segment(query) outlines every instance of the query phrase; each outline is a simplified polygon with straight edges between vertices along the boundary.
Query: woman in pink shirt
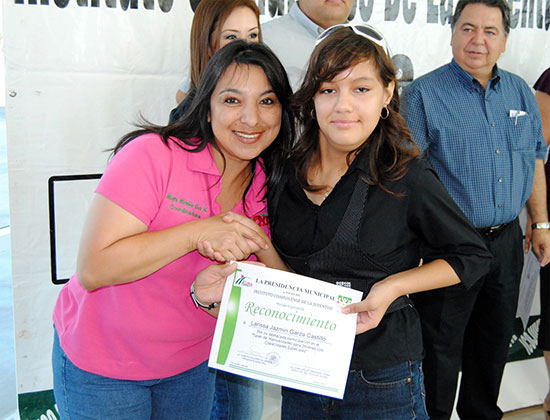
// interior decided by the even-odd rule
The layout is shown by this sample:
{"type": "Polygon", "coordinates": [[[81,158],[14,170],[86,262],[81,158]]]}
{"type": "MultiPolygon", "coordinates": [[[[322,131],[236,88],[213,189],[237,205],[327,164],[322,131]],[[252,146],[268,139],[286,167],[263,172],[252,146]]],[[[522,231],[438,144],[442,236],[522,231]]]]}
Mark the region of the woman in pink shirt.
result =
{"type": "Polygon", "coordinates": [[[203,242],[213,249],[219,260],[241,260],[255,257],[273,267],[281,264],[266,235],[269,231],[265,196],[266,188],[280,180],[281,160],[293,139],[293,121],[287,105],[291,90],[284,69],[273,53],[266,46],[238,41],[220,49],[209,62],[188,113],[179,121],[166,127],[148,126],[126,135],[114,149],[115,153],[96,190],[81,239],[76,273],[61,291],[54,312],[55,333],[53,355],[54,393],[61,418],[149,419],[209,418],[216,375],[208,370],[207,362],[215,324],[215,308],[199,309],[188,292],[199,272],[212,262],[199,253],[203,242]],[[230,211],[234,222],[221,220],[230,211]]]}

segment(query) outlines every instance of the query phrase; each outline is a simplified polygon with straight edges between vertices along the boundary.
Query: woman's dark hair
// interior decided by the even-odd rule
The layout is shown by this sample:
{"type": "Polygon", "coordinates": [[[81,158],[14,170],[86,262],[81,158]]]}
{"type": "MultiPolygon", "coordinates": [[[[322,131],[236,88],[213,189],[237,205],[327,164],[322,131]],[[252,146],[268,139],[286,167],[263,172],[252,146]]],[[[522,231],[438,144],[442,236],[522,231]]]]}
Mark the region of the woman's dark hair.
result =
{"type": "Polygon", "coordinates": [[[166,126],[158,126],[146,123],[139,125],[140,129],[127,134],[121,138],[113,150],[115,154],[123,147],[138,136],[148,133],[155,133],[161,136],[163,141],[167,146],[171,143],[190,152],[198,152],[203,150],[209,143],[223,155],[217,144],[208,117],[210,113],[210,100],[219,80],[233,63],[241,66],[258,66],[263,70],[269,83],[281,106],[282,113],[280,130],[276,138],[269,147],[262,152],[259,157],[250,161],[251,174],[250,181],[243,195],[243,201],[253,181],[255,168],[258,158],[262,158],[268,190],[273,187],[281,180],[282,166],[294,139],[294,121],[289,102],[292,91],[284,68],[273,52],[266,46],[260,43],[250,43],[240,40],[228,44],[214,54],[203,74],[199,85],[185,114],[177,121],[166,126]]]}
{"type": "Polygon", "coordinates": [[[348,161],[362,150],[369,154],[370,171],[367,181],[370,185],[377,185],[385,191],[393,195],[398,195],[391,192],[384,186],[385,182],[398,180],[406,174],[408,162],[421,154],[414,142],[404,120],[399,114],[400,103],[396,76],[393,64],[383,48],[364,37],[355,33],[349,28],[340,28],[329,35],[313,50],[302,86],[293,97],[293,107],[302,129],[301,135],[290,155],[296,167],[298,181],[305,190],[316,191],[324,187],[309,184],[308,173],[310,165],[318,163],[319,156],[319,124],[312,116],[315,110],[313,98],[318,93],[322,83],[331,80],[340,73],[364,61],[370,61],[378,71],[383,86],[388,87],[392,81],[395,85],[392,98],[387,107],[389,111],[388,118],[380,120],[372,133],[359,147],[348,154],[348,161]]]}

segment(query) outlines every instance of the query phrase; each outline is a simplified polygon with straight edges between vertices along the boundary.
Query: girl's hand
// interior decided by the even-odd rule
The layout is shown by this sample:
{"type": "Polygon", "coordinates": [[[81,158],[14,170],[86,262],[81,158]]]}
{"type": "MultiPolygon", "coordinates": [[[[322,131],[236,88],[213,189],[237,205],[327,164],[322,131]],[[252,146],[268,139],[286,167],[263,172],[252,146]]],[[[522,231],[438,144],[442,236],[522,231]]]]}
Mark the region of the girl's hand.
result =
{"type": "Polygon", "coordinates": [[[363,301],[346,306],[343,310],[344,313],[358,313],[356,334],[360,334],[366,331],[376,328],[392,302],[401,296],[428,290],[449,286],[460,283],[460,279],[452,267],[444,259],[438,259],[414,268],[401,272],[393,274],[374,284],[369,293],[363,301]]]}
{"type": "Polygon", "coordinates": [[[343,308],[343,312],[347,314],[357,313],[357,322],[356,335],[360,334],[377,327],[392,302],[400,296],[395,294],[392,287],[383,281],[374,284],[366,298],[360,302],[351,304],[343,308]]]}

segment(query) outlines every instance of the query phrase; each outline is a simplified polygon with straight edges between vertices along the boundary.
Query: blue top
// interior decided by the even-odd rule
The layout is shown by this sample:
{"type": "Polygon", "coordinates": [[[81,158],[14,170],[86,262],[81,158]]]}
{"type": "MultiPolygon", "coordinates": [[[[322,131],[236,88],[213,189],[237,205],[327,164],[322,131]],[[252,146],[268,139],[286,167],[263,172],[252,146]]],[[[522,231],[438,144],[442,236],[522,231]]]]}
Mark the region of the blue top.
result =
{"type": "Polygon", "coordinates": [[[415,140],[427,156],[449,193],[476,227],[487,227],[509,222],[516,218],[531,193],[536,158],[545,159],[546,150],[538,108],[532,91],[520,77],[495,67],[486,91],[478,81],[460,67],[453,59],[451,63],[443,66],[421,77],[410,84],[404,93],[403,114],[415,140]]]}

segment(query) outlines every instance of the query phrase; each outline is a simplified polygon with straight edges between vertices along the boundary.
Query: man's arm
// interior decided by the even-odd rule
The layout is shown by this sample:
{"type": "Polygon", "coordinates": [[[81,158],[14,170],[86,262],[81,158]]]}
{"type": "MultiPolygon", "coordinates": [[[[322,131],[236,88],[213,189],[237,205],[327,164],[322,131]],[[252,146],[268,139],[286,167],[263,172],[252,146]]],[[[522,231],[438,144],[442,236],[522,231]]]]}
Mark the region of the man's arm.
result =
{"type": "MultiPolygon", "coordinates": [[[[546,198],[546,183],[544,167],[544,161],[541,159],[537,159],[535,165],[535,170],[531,194],[527,202],[527,208],[530,218],[533,223],[543,222],[547,222],[548,218],[546,198]]],[[[545,266],[550,260],[550,229],[533,229],[531,236],[531,242],[535,253],[541,263],[541,266],[545,266]]]]}
{"type": "Polygon", "coordinates": [[[423,153],[428,149],[430,140],[429,137],[427,125],[427,118],[422,96],[420,91],[414,82],[403,91],[401,108],[400,112],[406,122],[414,140],[420,148],[423,153]]]}

